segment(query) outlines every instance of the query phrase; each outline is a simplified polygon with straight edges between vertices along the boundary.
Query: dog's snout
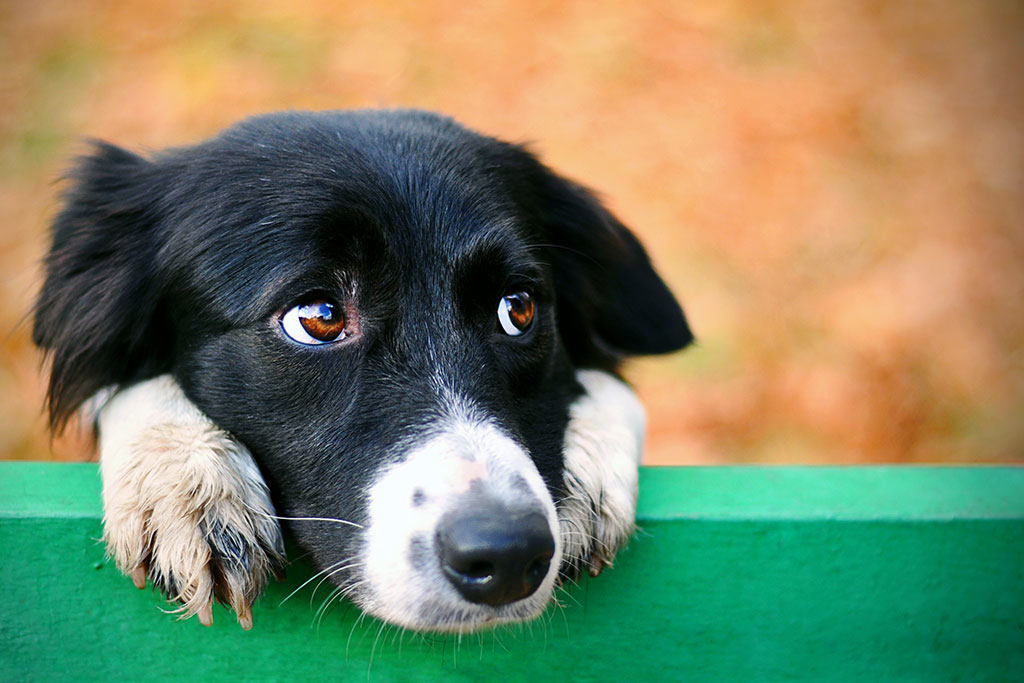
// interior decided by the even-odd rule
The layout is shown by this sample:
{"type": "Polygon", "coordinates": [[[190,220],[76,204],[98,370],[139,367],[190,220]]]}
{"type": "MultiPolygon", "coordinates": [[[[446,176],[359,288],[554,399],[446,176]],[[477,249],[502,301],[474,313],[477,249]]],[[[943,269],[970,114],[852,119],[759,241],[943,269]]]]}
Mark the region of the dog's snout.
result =
{"type": "Polygon", "coordinates": [[[515,512],[495,502],[483,507],[475,506],[471,509],[447,515],[440,522],[436,536],[436,546],[442,569],[447,579],[467,601],[497,607],[520,600],[534,593],[547,575],[555,548],[555,542],[545,515],[537,511],[515,512]]]}

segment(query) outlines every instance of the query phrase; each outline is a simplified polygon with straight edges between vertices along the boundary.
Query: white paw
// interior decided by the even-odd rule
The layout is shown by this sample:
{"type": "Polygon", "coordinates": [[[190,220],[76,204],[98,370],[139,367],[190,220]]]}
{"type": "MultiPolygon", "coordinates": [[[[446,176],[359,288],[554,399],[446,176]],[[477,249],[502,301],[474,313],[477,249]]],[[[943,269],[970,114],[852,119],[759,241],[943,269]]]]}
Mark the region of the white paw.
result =
{"type": "Polygon", "coordinates": [[[585,568],[594,577],[611,564],[618,550],[626,544],[635,529],[635,514],[638,492],[638,469],[642,456],[646,424],[645,412],[634,392],[625,384],[610,374],[594,370],[577,371],[577,378],[586,392],[571,405],[564,450],[566,497],[557,505],[564,545],[563,578],[575,579],[585,568]]]}
{"type": "Polygon", "coordinates": [[[265,483],[248,450],[213,423],[187,399],[172,377],[162,376],[117,392],[99,408],[100,443],[104,507],[104,542],[121,571],[131,576],[136,586],[143,589],[147,576],[170,600],[180,603],[182,619],[196,614],[204,625],[212,624],[212,604],[214,599],[234,609],[243,628],[252,627],[251,605],[262,592],[270,574],[279,574],[285,562],[281,531],[265,483]]]}

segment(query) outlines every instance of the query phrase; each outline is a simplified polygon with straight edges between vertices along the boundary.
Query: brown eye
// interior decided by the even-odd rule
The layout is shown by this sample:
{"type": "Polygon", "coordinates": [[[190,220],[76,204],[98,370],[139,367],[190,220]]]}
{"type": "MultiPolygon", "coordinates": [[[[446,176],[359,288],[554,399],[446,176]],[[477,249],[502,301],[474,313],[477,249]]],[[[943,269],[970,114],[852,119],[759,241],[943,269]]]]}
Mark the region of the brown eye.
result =
{"type": "Polygon", "coordinates": [[[531,295],[523,290],[506,294],[499,302],[497,314],[499,323],[503,331],[510,336],[518,336],[527,331],[532,325],[535,307],[531,295]]]}
{"type": "Polygon", "coordinates": [[[345,320],[339,305],[326,299],[314,299],[295,306],[288,310],[281,319],[281,326],[286,335],[294,341],[307,345],[320,345],[338,341],[345,337],[345,320]]]}

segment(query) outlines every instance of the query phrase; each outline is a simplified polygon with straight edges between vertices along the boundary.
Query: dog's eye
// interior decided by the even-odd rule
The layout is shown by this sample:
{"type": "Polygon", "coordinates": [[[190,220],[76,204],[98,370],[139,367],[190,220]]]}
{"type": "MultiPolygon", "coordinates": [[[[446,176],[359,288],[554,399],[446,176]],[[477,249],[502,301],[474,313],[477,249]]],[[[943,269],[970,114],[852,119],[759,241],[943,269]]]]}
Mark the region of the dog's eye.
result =
{"type": "Polygon", "coordinates": [[[499,302],[497,313],[499,323],[503,331],[510,336],[518,336],[530,329],[534,316],[534,303],[529,293],[524,291],[508,292],[499,302]]]}
{"type": "Polygon", "coordinates": [[[333,302],[325,299],[313,299],[292,307],[281,317],[281,326],[285,334],[294,341],[307,345],[320,345],[339,341],[345,337],[345,320],[340,310],[340,306],[333,302]]]}

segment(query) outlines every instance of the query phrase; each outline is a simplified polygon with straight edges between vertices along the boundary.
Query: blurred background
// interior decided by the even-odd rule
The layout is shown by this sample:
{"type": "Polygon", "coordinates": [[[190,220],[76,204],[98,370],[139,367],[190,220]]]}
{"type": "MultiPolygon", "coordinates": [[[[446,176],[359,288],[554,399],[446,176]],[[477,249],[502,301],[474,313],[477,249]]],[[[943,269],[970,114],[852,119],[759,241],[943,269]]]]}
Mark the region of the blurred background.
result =
{"type": "Polygon", "coordinates": [[[676,356],[632,362],[625,371],[650,408],[649,464],[749,462],[1024,462],[1024,6],[1019,2],[781,2],[420,1],[130,2],[0,0],[0,459],[92,459],[89,441],[72,431],[51,443],[44,424],[42,357],[30,344],[30,312],[64,169],[88,136],[104,138],[140,152],[197,141],[249,114],[280,109],[412,106],[440,110],[483,132],[531,145],[551,166],[597,190],[642,240],[692,320],[700,345],[676,356]]]}

